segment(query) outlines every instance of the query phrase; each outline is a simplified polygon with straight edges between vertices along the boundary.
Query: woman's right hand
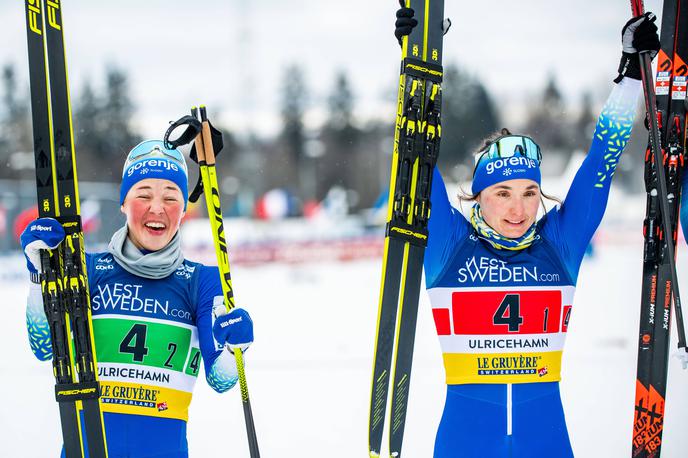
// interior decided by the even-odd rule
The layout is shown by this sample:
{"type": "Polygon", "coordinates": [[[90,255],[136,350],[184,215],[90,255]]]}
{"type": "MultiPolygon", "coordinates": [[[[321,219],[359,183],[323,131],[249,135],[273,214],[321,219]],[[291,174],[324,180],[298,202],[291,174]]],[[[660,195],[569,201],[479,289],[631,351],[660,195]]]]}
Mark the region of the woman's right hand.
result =
{"type": "Polygon", "coordinates": [[[401,46],[403,36],[409,35],[418,22],[414,17],[415,11],[411,8],[406,8],[404,0],[400,0],[401,8],[397,10],[396,15],[397,18],[395,22],[395,36],[401,46]]]}
{"type": "Polygon", "coordinates": [[[253,331],[253,323],[251,318],[247,311],[241,308],[235,308],[228,312],[224,309],[224,305],[213,310],[216,317],[212,330],[214,338],[222,345],[227,347],[232,353],[234,349],[241,349],[242,352],[246,351],[252,343],[254,338],[253,331]]]}
{"type": "MultiPolygon", "coordinates": [[[[397,18],[395,22],[395,34],[400,46],[402,43],[402,38],[410,34],[414,28],[414,27],[418,25],[418,20],[414,18],[415,12],[412,8],[404,6],[406,5],[405,0],[399,0],[401,8],[397,10],[396,15],[397,18]]],[[[451,26],[451,19],[445,18],[442,22],[442,31],[445,36],[451,26]]]]}
{"type": "Polygon", "coordinates": [[[27,225],[20,237],[20,241],[27,261],[27,268],[29,272],[35,274],[41,271],[40,250],[45,249],[53,250],[65,239],[65,232],[61,224],[55,218],[38,218],[27,225]]]}

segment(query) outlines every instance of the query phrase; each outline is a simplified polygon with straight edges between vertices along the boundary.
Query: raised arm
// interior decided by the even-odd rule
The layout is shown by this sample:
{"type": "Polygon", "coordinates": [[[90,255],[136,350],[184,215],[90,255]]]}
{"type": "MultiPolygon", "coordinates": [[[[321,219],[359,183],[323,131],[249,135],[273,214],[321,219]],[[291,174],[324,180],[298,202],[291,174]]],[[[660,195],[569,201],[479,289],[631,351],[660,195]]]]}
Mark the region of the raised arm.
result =
{"type": "Polygon", "coordinates": [[[575,276],[586,248],[600,223],[606,208],[611,182],[620,158],[630,137],[635,114],[636,105],[641,88],[640,81],[630,78],[624,78],[613,89],[598,119],[589,152],[576,174],[562,206],[549,214],[543,230],[550,239],[554,239],[564,250],[565,258],[575,276]]]}

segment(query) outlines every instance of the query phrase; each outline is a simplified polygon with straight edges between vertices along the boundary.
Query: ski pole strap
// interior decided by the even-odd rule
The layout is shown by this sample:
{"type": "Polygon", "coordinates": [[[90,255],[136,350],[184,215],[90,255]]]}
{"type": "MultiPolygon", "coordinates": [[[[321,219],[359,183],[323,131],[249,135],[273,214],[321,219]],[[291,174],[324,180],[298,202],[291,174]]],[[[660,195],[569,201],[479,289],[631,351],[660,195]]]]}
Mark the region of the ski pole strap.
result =
{"type": "Polygon", "coordinates": [[[194,140],[201,130],[201,124],[197,119],[189,115],[185,115],[176,121],[172,122],[170,126],[165,133],[163,139],[165,147],[169,149],[173,149],[187,144],[194,140]],[[180,136],[173,140],[169,140],[172,132],[181,126],[187,126],[180,136]]]}
{"type": "MultiPolygon", "coordinates": [[[[223,136],[222,132],[215,128],[210,121],[206,119],[206,120],[210,129],[210,134],[213,151],[216,158],[222,150],[224,146],[223,136]]],[[[198,157],[196,149],[196,145],[195,142],[191,149],[190,156],[194,162],[198,163],[198,157]]],[[[199,133],[202,133],[203,128],[201,123],[199,123],[199,133]]]]}
{"type": "MultiPolygon", "coordinates": [[[[191,115],[185,115],[176,121],[172,122],[164,135],[163,141],[166,147],[171,149],[188,144],[194,141],[199,134],[201,134],[202,128],[201,122],[195,117],[191,115]],[[181,126],[186,126],[183,132],[175,140],[170,140],[171,133],[181,126]]],[[[216,158],[224,147],[223,136],[221,131],[217,129],[208,121],[211,135],[213,149],[216,158]]],[[[200,174],[192,191],[189,196],[188,200],[193,203],[197,201],[203,192],[202,178],[200,174]]],[[[191,146],[190,159],[197,164],[199,163],[196,145],[195,143],[191,146]]]]}
{"type": "Polygon", "coordinates": [[[200,174],[197,180],[197,182],[192,192],[190,193],[189,198],[189,202],[194,203],[197,201],[203,192],[203,187],[202,178],[200,174]]]}
{"type": "Polygon", "coordinates": [[[640,80],[641,76],[639,54],[634,54],[623,52],[619,65],[617,77],[612,81],[617,84],[625,77],[628,77],[633,79],[640,80]]]}
{"type": "MultiPolygon", "coordinates": [[[[224,145],[222,132],[217,129],[206,119],[206,121],[210,129],[210,135],[214,156],[217,157],[223,148],[224,145]]],[[[199,174],[197,182],[192,192],[189,197],[189,202],[196,202],[200,197],[203,192],[202,176],[199,174]]],[[[194,162],[199,163],[197,148],[197,144],[195,142],[192,146],[190,156],[194,162]]],[[[199,123],[200,128],[199,135],[202,135],[202,131],[203,129],[202,124],[199,123]]]]}

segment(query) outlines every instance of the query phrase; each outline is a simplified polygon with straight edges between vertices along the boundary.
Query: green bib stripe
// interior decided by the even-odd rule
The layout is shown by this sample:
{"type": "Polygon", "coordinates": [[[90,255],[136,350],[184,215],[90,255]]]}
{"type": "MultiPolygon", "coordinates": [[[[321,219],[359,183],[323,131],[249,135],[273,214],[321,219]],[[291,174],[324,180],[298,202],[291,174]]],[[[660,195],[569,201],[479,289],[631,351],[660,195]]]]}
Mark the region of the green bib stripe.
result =
{"type": "Polygon", "coordinates": [[[134,319],[122,317],[118,315],[96,315],[93,319],[94,334],[97,342],[102,342],[97,348],[97,357],[103,368],[101,375],[106,378],[120,379],[133,376],[123,375],[125,370],[130,374],[139,374],[144,365],[147,368],[161,370],[168,374],[162,383],[168,386],[186,391],[198,375],[202,360],[198,342],[197,329],[193,326],[154,319],[138,317],[134,319]]]}

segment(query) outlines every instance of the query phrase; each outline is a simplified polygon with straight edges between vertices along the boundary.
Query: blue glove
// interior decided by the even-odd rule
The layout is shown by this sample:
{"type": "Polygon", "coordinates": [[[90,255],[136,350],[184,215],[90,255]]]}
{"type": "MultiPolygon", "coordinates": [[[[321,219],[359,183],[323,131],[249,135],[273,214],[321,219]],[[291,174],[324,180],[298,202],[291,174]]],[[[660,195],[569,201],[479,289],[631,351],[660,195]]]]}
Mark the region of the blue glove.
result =
{"type": "Polygon", "coordinates": [[[22,233],[20,237],[20,241],[27,261],[27,268],[31,274],[36,274],[41,271],[40,249],[54,249],[65,239],[65,232],[61,224],[56,220],[52,218],[40,218],[31,222],[22,233]]]}
{"type": "Polygon", "coordinates": [[[246,310],[239,308],[235,308],[228,313],[219,315],[223,311],[215,312],[217,316],[213,328],[213,335],[215,339],[219,344],[228,346],[230,350],[238,348],[244,351],[248,348],[253,341],[253,324],[251,318],[246,310]]]}

